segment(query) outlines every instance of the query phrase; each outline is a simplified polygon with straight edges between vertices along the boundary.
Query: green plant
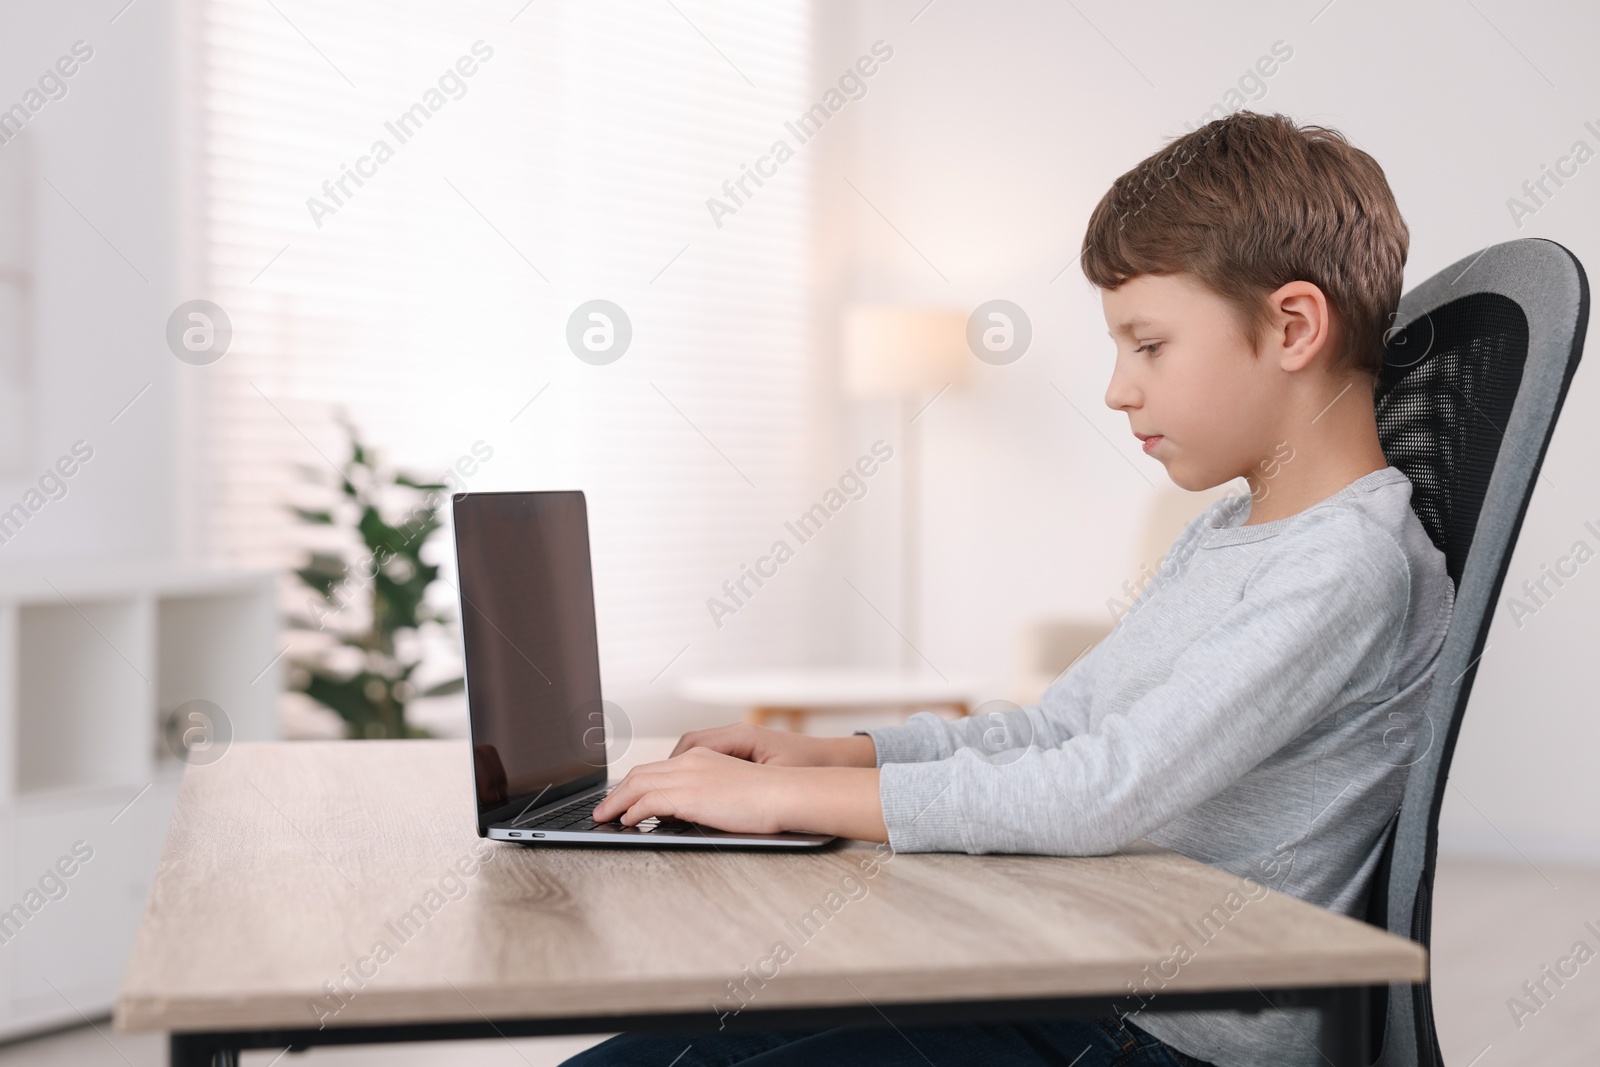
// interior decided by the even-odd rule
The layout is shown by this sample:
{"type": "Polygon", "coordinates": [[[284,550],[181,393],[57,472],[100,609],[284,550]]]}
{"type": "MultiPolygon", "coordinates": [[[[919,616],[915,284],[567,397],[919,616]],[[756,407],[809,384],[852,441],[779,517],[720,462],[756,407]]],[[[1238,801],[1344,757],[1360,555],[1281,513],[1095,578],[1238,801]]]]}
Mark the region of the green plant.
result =
{"type": "MultiPolygon", "coordinates": [[[[422,549],[439,526],[447,488],[383,466],[352,424],[345,422],[351,450],[337,477],[336,504],[322,508],[292,508],[302,521],[313,526],[348,526],[361,546],[356,552],[316,550],[295,574],[312,593],[306,615],[290,616],[294,628],[326,635],[323,640],[291,657],[290,685],[340,715],[350,738],[395,738],[428,736],[406,720],[406,706],[417,697],[460,692],[464,684],[459,676],[418,693],[411,677],[423,661],[416,633],[425,623],[449,624],[451,618],[427,605],[427,591],[437,578],[439,567],[422,561],[422,549]]],[[[329,481],[324,468],[305,468],[309,476],[326,487],[329,481]]]]}

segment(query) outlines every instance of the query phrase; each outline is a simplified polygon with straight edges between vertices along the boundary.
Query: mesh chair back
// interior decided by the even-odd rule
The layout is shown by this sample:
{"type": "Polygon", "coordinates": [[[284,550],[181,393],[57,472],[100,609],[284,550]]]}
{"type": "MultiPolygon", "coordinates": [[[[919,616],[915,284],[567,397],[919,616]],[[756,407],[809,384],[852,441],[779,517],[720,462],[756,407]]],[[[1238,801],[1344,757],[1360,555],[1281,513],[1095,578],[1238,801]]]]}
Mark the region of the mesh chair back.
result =
{"type": "MultiPolygon", "coordinates": [[[[1407,788],[1372,891],[1368,920],[1425,945],[1430,943],[1432,889],[1443,786],[1502,583],[1556,420],[1581,354],[1588,316],[1588,288],[1582,265],[1563,246],[1546,240],[1525,239],[1495,245],[1448,268],[1403,296],[1375,396],[1380,439],[1388,459],[1413,482],[1412,507],[1445,558],[1456,592],[1454,612],[1422,724],[1405,757],[1410,766],[1407,788]]],[[[1442,1067],[1428,985],[1391,987],[1388,997],[1375,1004],[1373,1062],[1384,1067],[1442,1067]]]]}

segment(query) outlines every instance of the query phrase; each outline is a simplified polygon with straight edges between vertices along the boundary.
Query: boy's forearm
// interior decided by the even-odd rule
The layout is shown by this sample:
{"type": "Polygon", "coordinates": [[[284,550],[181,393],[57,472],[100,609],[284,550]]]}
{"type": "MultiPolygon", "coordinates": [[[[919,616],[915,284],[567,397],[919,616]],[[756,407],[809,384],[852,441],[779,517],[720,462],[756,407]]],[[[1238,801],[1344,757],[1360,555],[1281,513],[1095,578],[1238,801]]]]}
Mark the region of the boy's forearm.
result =
{"type": "Polygon", "coordinates": [[[888,835],[879,794],[879,770],[875,767],[806,767],[784,769],[787,780],[780,822],[784,829],[830,834],[865,841],[888,842],[888,835]]]}
{"type": "Polygon", "coordinates": [[[863,734],[833,739],[837,747],[836,766],[846,767],[877,768],[875,743],[869,735],[863,734]]]}

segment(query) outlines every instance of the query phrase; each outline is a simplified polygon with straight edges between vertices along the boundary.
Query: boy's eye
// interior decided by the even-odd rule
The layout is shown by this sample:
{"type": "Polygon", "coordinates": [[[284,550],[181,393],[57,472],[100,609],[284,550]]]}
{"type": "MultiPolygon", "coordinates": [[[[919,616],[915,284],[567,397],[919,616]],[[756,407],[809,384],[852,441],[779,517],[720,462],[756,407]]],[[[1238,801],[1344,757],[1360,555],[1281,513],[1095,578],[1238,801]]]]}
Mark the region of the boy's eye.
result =
{"type": "Polygon", "coordinates": [[[1139,346],[1135,350],[1136,353],[1150,352],[1152,354],[1156,354],[1156,350],[1162,347],[1163,342],[1149,342],[1139,346]]]}

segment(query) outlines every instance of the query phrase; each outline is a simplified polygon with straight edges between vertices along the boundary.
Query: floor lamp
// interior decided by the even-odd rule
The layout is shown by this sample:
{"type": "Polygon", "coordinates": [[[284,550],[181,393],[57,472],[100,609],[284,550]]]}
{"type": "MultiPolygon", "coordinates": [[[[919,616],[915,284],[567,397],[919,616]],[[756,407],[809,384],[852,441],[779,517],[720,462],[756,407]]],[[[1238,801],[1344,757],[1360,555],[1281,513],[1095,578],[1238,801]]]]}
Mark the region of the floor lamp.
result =
{"type": "Polygon", "coordinates": [[[928,406],[945,390],[963,382],[972,359],[965,344],[966,317],[959,312],[916,306],[858,305],[845,310],[843,334],[845,394],[856,399],[898,399],[900,408],[901,554],[901,666],[907,670],[919,668],[921,635],[921,434],[919,424],[928,406]]]}

